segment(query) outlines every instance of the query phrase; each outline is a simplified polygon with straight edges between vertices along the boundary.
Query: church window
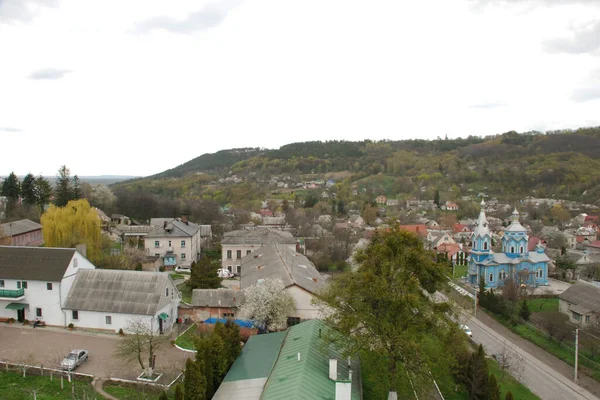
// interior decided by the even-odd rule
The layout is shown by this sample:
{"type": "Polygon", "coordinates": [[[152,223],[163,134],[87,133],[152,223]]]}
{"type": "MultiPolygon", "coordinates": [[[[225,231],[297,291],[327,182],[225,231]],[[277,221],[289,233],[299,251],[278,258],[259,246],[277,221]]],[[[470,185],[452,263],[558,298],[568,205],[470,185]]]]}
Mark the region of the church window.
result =
{"type": "Polygon", "coordinates": [[[488,248],[487,241],[484,241],[483,246],[484,244],[484,250],[487,250],[488,248]]]}
{"type": "Polygon", "coordinates": [[[520,248],[520,253],[523,253],[524,251],[524,249],[522,245],[520,248]]]}
{"type": "Polygon", "coordinates": [[[499,279],[501,280],[505,280],[506,278],[506,272],[505,270],[501,270],[499,274],[499,279]]]}
{"type": "Polygon", "coordinates": [[[493,282],[493,275],[491,272],[489,276],[489,281],[492,282],[493,282]]]}
{"type": "Polygon", "coordinates": [[[514,246],[511,246],[511,251],[509,252],[514,253],[515,251],[515,250],[514,246]]]}

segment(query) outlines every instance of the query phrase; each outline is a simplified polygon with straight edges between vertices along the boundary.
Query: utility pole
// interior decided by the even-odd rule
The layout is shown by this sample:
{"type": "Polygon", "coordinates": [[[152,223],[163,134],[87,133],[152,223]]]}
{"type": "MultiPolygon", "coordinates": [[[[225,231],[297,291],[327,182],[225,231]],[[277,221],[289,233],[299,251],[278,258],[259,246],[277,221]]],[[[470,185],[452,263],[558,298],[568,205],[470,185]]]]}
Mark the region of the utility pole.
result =
{"type": "Polygon", "coordinates": [[[576,334],[575,341],[575,358],[574,369],[575,367],[574,374],[574,382],[577,383],[578,379],[578,333],[579,329],[577,328],[576,327],[575,334],[576,334]]]}
{"type": "Polygon", "coordinates": [[[475,286],[474,291],[474,312],[473,317],[476,318],[477,302],[477,289],[475,286]]]}

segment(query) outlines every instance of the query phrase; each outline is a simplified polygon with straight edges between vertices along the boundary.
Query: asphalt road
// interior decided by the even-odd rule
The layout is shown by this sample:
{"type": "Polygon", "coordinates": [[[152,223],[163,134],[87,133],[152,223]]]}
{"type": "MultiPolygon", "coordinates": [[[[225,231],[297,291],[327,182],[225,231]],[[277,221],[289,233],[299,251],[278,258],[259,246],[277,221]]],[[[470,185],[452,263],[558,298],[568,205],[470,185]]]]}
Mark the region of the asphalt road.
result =
{"type": "Polygon", "coordinates": [[[476,319],[471,318],[467,323],[473,334],[473,342],[482,344],[487,354],[505,353],[515,366],[510,373],[518,379],[543,400],[583,399],[590,400],[600,400],[595,395],[575,383],[515,344],[483,323],[476,319]]]}

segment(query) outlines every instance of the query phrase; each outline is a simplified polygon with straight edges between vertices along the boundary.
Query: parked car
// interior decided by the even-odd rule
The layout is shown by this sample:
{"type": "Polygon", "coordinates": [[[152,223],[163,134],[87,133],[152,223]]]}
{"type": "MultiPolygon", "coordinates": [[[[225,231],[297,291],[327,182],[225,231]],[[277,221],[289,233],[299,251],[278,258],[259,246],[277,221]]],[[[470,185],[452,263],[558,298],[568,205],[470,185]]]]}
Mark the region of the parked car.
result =
{"type": "Polygon", "coordinates": [[[470,329],[467,325],[462,324],[460,327],[465,333],[470,338],[472,338],[472,333],[470,329]]]}
{"type": "Polygon", "coordinates": [[[88,350],[77,349],[72,351],[61,361],[61,369],[70,371],[73,370],[77,367],[88,360],[88,350]]]}
{"type": "Polygon", "coordinates": [[[191,273],[191,268],[188,266],[178,266],[175,268],[175,272],[182,272],[191,273]]]}
{"type": "Polygon", "coordinates": [[[504,362],[504,355],[501,353],[494,353],[496,354],[492,354],[492,358],[498,362],[498,364],[502,365],[504,362]]]}
{"type": "Polygon", "coordinates": [[[232,272],[227,269],[221,268],[217,270],[217,273],[220,278],[231,278],[235,276],[232,272]]]}

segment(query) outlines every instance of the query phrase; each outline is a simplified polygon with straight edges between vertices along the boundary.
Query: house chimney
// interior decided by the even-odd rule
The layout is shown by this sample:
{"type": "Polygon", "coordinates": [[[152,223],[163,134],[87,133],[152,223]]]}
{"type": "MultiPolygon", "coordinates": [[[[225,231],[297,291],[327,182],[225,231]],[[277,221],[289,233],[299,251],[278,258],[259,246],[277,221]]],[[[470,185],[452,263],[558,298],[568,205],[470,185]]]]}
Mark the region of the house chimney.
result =
{"type": "Polygon", "coordinates": [[[335,400],[351,400],[351,389],[352,385],[351,380],[346,380],[342,381],[336,381],[335,384],[335,400]]]}
{"type": "MultiPolygon", "coordinates": [[[[329,359],[329,378],[334,381],[338,380],[337,379],[338,374],[337,373],[337,359],[329,359]]],[[[336,391],[337,393],[337,388],[336,391]]],[[[336,398],[337,400],[337,395],[336,398]]]]}
{"type": "Polygon", "coordinates": [[[182,213],[181,216],[181,221],[187,225],[188,225],[188,214],[186,213],[182,213]]]}

